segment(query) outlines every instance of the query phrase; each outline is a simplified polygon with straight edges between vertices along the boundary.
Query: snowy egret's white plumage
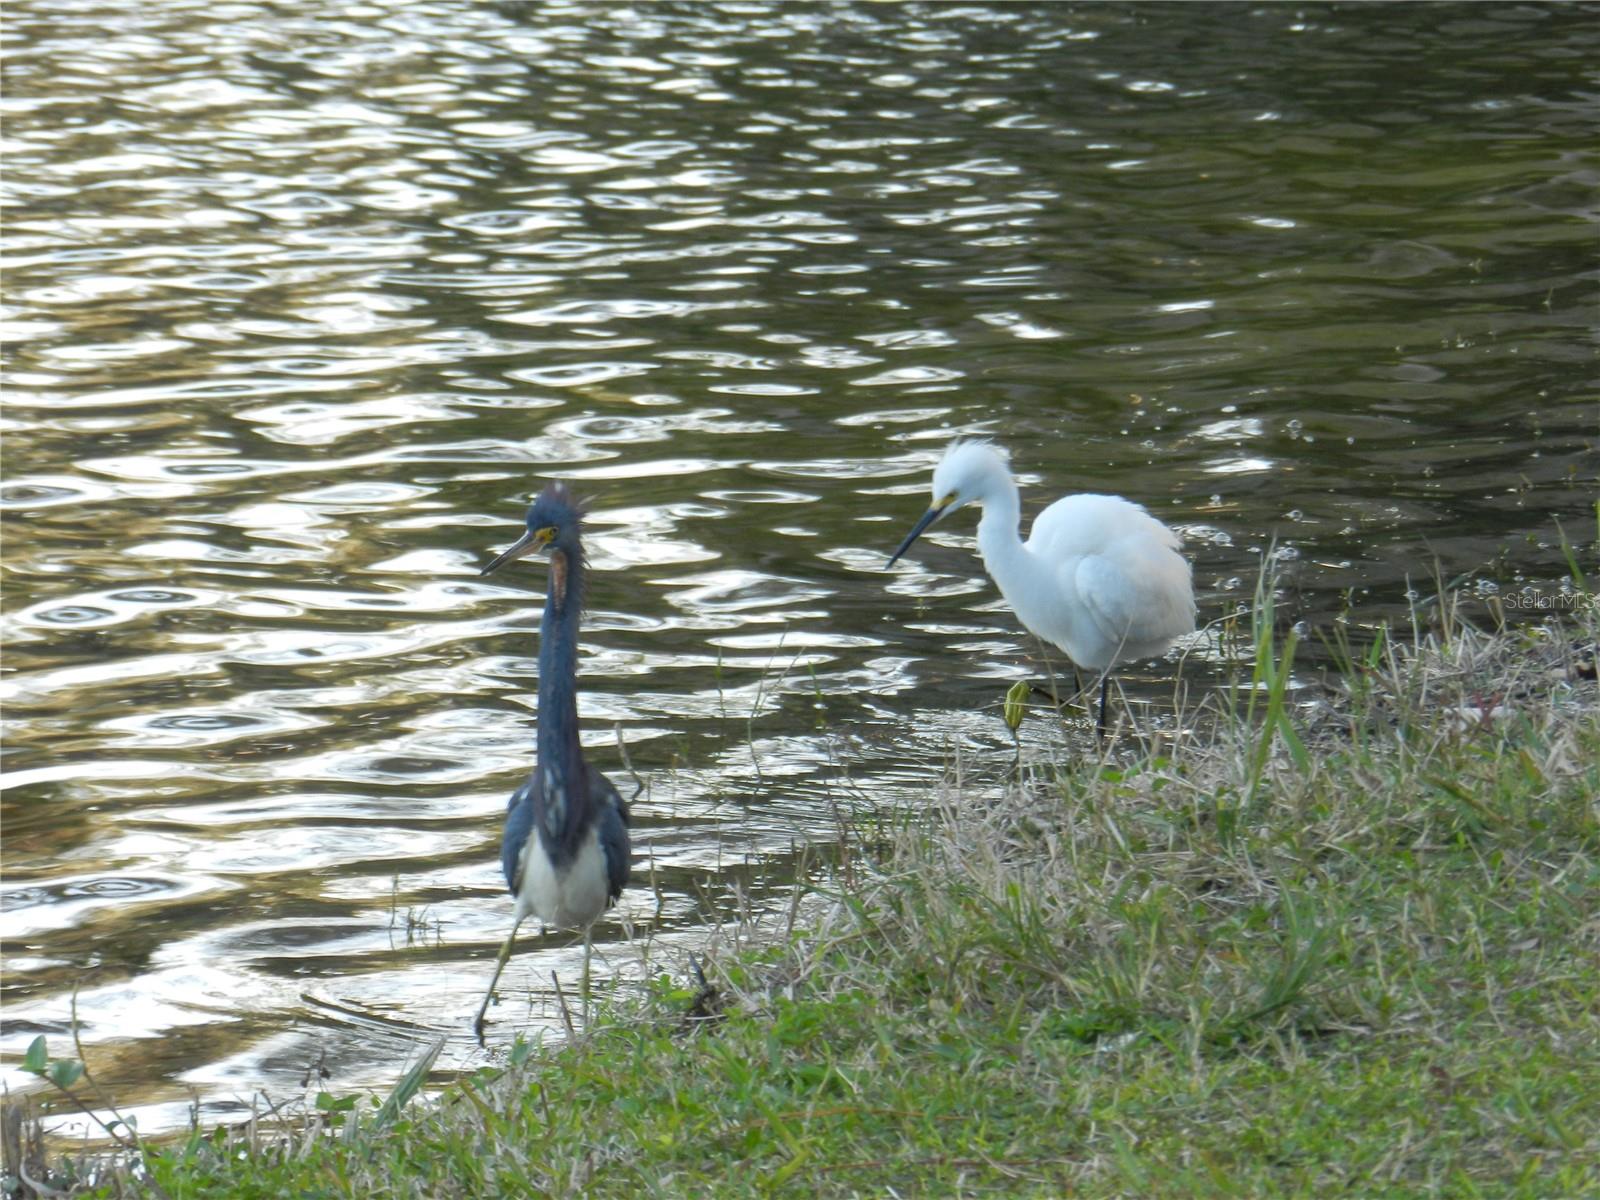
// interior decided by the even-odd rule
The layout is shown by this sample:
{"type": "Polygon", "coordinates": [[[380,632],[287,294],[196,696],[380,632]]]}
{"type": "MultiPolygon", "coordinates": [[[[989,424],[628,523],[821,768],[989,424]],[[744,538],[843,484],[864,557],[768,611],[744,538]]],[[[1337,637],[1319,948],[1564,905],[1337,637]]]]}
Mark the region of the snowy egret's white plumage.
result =
{"type": "Polygon", "coordinates": [[[1081,494],[1061,498],[1038,515],[1026,543],[1019,537],[1020,497],[1005,458],[988,442],[958,442],[952,445],[934,472],[932,505],[891,558],[891,566],[930,525],[949,512],[975,501],[984,509],[978,528],[978,544],[986,569],[1025,628],[1062,649],[1077,667],[1102,673],[1101,729],[1104,725],[1105,679],[1117,665],[1161,655],[1180,637],[1194,631],[1196,610],[1189,562],[1179,553],[1179,537],[1139,505],[1115,495],[1081,494]]]}

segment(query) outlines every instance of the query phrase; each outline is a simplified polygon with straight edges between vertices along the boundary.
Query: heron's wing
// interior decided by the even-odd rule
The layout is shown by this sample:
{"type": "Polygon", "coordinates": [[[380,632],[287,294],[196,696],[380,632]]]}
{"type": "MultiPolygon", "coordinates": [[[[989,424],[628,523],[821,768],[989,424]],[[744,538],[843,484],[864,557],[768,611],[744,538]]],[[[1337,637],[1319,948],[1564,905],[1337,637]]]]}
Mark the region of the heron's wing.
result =
{"type": "Polygon", "coordinates": [[[510,891],[514,896],[519,890],[524,848],[529,838],[534,835],[534,807],[532,801],[532,790],[535,785],[534,777],[530,778],[514,792],[509,803],[502,844],[502,869],[510,891]]]}
{"type": "Polygon", "coordinates": [[[589,796],[594,804],[599,807],[612,807],[617,809],[624,825],[629,823],[631,816],[628,806],[618,791],[606,776],[589,764],[585,763],[588,775],[589,796]]]}
{"type": "Polygon", "coordinates": [[[589,765],[588,774],[590,799],[598,806],[598,839],[606,859],[608,882],[608,899],[615,901],[629,880],[631,869],[631,850],[628,828],[630,814],[627,806],[616,789],[601,772],[589,765]]]}

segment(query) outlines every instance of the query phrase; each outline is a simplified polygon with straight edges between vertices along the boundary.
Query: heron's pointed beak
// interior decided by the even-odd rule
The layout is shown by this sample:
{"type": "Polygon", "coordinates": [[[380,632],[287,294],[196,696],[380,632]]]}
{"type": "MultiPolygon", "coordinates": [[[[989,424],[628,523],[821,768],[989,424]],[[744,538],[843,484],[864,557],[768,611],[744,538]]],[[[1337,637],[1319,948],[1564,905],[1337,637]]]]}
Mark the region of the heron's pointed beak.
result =
{"type": "Polygon", "coordinates": [[[480,577],[488,575],[507,563],[541,550],[551,540],[548,531],[544,529],[528,532],[508,549],[493,560],[481,570],[480,577]]]}
{"type": "Polygon", "coordinates": [[[945,503],[933,507],[926,511],[900,545],[888,562],[887,566],[892,566],[911,546],[923,532],[943,515],[946,508],[945,503]]]}

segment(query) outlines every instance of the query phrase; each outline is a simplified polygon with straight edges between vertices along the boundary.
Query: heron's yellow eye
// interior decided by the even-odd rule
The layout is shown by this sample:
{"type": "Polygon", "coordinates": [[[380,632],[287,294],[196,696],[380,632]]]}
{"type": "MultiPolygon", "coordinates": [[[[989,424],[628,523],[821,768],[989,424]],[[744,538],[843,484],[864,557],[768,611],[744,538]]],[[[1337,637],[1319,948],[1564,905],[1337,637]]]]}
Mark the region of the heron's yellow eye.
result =
{"type": "Polygon", "coordinates": [[[958,493],[952,490],[939,500],[934,506],[935,509],[941,510],[947,507],[955,501],[958,493]]]}
{"type": "Polygon", "coordinates": [[[544,526],[535,531],[534,535],[538,544],[542,546],[554,541],[557,536],[557,528],[554,526],[544,526]]]}

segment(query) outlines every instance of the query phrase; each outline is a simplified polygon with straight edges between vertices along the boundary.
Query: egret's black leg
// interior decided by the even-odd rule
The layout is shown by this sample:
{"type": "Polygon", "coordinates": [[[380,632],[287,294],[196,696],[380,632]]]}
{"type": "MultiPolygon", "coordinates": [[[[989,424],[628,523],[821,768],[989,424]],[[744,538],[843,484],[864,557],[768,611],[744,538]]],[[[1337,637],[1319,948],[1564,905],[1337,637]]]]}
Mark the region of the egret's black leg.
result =
{"type": "Polygon", "coordinates": [[[1030,690],[1051,700],[1057,709],[1063,708],[1083,693],[1083,683],[1075,665],[1073,669],[1074,683],[1074,688],[1071,696],[1064,700],[1052,689],[1038,684],[1030,684],[1030,690]]]}
{"type": "Polygon", "coordinates": [[[489,986],[474,1022],[474,1030],[480,1044],[484,1044],[485,1014],[494,994],[494,990],[503,969],[511,954],[517,932],[521,922],[520,917],[514,924],[499,952],[494,971],[489,986]]]}
{"type": "Polygon", "coordinates": [[[1103,742],[1106,736],[1107,724],[1106,720],[1108,691],[1110,673],[1108,670],[1103,677],[1100,692],[1099,714],[1097,725],[1097,737],[1099,741],[1103,742]]]}
{"type": "Polygon", "coordinates": [[[1049,700],[1058,710],[1070,702],[1070,698],[1064,701],[1053,689],[1037,683],[1031,683],[1030,691],[1049,700]]]}

